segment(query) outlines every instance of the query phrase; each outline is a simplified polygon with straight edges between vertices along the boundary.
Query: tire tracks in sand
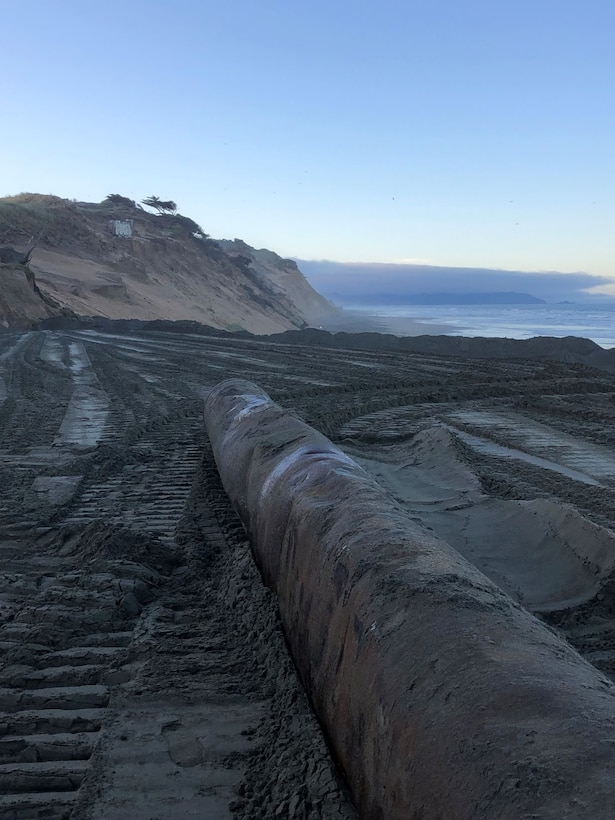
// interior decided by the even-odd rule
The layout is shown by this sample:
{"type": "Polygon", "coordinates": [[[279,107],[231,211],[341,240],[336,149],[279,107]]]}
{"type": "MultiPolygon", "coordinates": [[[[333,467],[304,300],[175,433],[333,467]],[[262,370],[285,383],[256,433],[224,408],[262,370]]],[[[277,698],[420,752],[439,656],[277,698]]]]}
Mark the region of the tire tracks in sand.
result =
{"type": "Polygon", "coordinates": [[[175,391],[173,378],[161,387],[149,373],[138,391],[118,374],[113,356],[94,356],[94,366],[81,343],[67,337],[35,338],[28,368],[22,368],[17,383],[27,386],[29,400],[45,398],[45,385],[32,383],[32,375],[61,380],[64,409],[42,433],[26,427],[4,466],[13,471],[25,470],[24,493],[7,497],[7,519],[0,538],[0,711],[0,813],[7,818],[149,818],[157,816],[267,817],[280,810],[317,818],[354,816],[287,652],[272,596],[260,583],[243,531],[228,504],[203,437],[199,405],[190,392],[175,391]],[[92,406],[92,389],[101,408],[92,406]],[[67,391],[67,375],[76,386],[67,391]]]}

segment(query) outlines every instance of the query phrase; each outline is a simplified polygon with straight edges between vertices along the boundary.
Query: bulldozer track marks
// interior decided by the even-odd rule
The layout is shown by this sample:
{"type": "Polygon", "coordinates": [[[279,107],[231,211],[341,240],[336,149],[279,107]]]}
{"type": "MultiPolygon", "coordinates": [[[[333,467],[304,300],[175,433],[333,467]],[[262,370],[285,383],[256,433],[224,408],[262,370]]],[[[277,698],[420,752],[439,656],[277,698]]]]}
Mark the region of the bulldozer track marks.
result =
{"type": "MultiPolygon", "coordinates": [[[[223,491],[201,422],[202,401],[213,384],[236,375],[258,383],[274,398],[342,445],[374,441],[395,447],[435,421],[459,432],[459,448],[491,495],[511,493],[511,474],[528,497],[551,496],[576,503],[589,518],[612,527],[615,522],[615,481],[611,481],[615,380],[609,375],[551,362],[477,361],[431,356],[275,345],[264,339],[225,338],[162,332],[119,334],[85,331],[43,332],[0,337],[0,816],[9,820],[37,818],[146,818],[164,816],[351,818],[354,813],[286,649],[272,594],[262,585],[243,531],[223,491]],[[587,485],[521,457],[506,460],[495,445],[591,474],[598,486],[587,485]],[[142,788],[137,796],[131,790],[136,765],[142,788]],[[491,444],[480,449],[464,432],[491,444]]],[[[583,624],[566,613],[553,614],[552,621],[594,663],[609,674],[615,672],[615,621],[602,602],[603,626],[593,623],[590,608],[583,624]]]]}

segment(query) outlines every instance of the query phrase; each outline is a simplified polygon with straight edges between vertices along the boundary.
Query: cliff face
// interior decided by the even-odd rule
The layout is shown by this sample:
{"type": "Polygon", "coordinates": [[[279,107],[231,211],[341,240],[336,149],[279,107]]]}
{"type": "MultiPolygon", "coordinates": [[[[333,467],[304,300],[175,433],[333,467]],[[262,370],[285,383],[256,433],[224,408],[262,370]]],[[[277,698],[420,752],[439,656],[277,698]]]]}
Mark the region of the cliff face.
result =
{"type": "Polygon", "coordinates": [[[319,325],[319,319],[331,317],[337,311],[326,299],[314,290],[293,260],[282,258],[272,251],[265,249],[254,249],[241,240],[237,239],[232,241],[219,239],[218,244],[231,258],[244,257],[249,259],[251,269],[264,281],[268,282],[276,292],[290,300],[307,320],[309,324],[319,325]]]}
{"type": "Polygon", "coordinates": [[[0,264],[0,326],[5,328],[22,326],[24,327],[52,315],[48,310],[46,305],[34,291],[28,282],[24,271],[21,267],[10,264],[0,264]]]}
{"type": "Polygon", "coordinates": [[[222,329],[235,330],[244,329],[260,335],[319,323],[319,319],[335,312],[334,307],[312,289],[294,263],[268,251],[256,250],[242,242],[217,242],[207,237],[194,221],[179,215],[152,215],[128,200],[112,203],[80,203],[34,193],[0,199],[0,245],[11,245],[21,252],[33,236],[39,238],[30,263],[42,295],[48,295],[58,305],[79,315],[112,318],[191,320],[222,329]],[[116,236],[117,220],[120,228],[130,236],[116,236]]]}
{"type": "Polygon", "coordinates": [[[0,328],[23,329],[34,326],[41,320],[56,316],[67,316],[71,313],[63,309],[51,300],[46,298],[39,292],[32,272],[27,266],[9,263],[0,265],[0,328]]]}

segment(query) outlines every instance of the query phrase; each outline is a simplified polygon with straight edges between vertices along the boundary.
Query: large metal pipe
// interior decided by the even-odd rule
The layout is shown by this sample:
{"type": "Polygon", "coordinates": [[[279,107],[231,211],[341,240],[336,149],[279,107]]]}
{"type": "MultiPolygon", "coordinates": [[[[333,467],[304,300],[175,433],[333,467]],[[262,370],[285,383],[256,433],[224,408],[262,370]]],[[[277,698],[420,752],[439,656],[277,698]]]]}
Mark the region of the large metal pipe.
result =
{"type": "Polygon", "coordinates": [[[205,421],[222,481],[247,530],[261,574],[277,595],[282,623],[300,675],[347,778],[361,818],[395,820],[456,820],[540,818],[612,818],[615,814],[615,687],[561,638],[520,607],[449,546],[414,523],[360,467],[322,435],[272,402],[258,387],[241,379],[216,385],[205,403],[205,421]]]}

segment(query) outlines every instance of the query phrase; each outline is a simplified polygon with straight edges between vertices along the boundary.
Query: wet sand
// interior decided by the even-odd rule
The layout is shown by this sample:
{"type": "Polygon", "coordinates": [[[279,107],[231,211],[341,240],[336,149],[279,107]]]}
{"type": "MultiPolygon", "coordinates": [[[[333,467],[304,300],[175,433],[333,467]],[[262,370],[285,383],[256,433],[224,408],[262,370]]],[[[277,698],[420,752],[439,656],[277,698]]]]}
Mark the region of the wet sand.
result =
{"type": "Polygon", "coordinates": [[[460,328],[449,324],[428,322],[410,317],[388,317],[380,316],[366,312],[347,309],[341,309],[339,314],[334,318],[328,317],[324,319],[321,328],[333,333],[339,332],[354,333],[370,332],[392,334],[398,336],[410,336],[452,334],[459,335],[460,328]]]}

